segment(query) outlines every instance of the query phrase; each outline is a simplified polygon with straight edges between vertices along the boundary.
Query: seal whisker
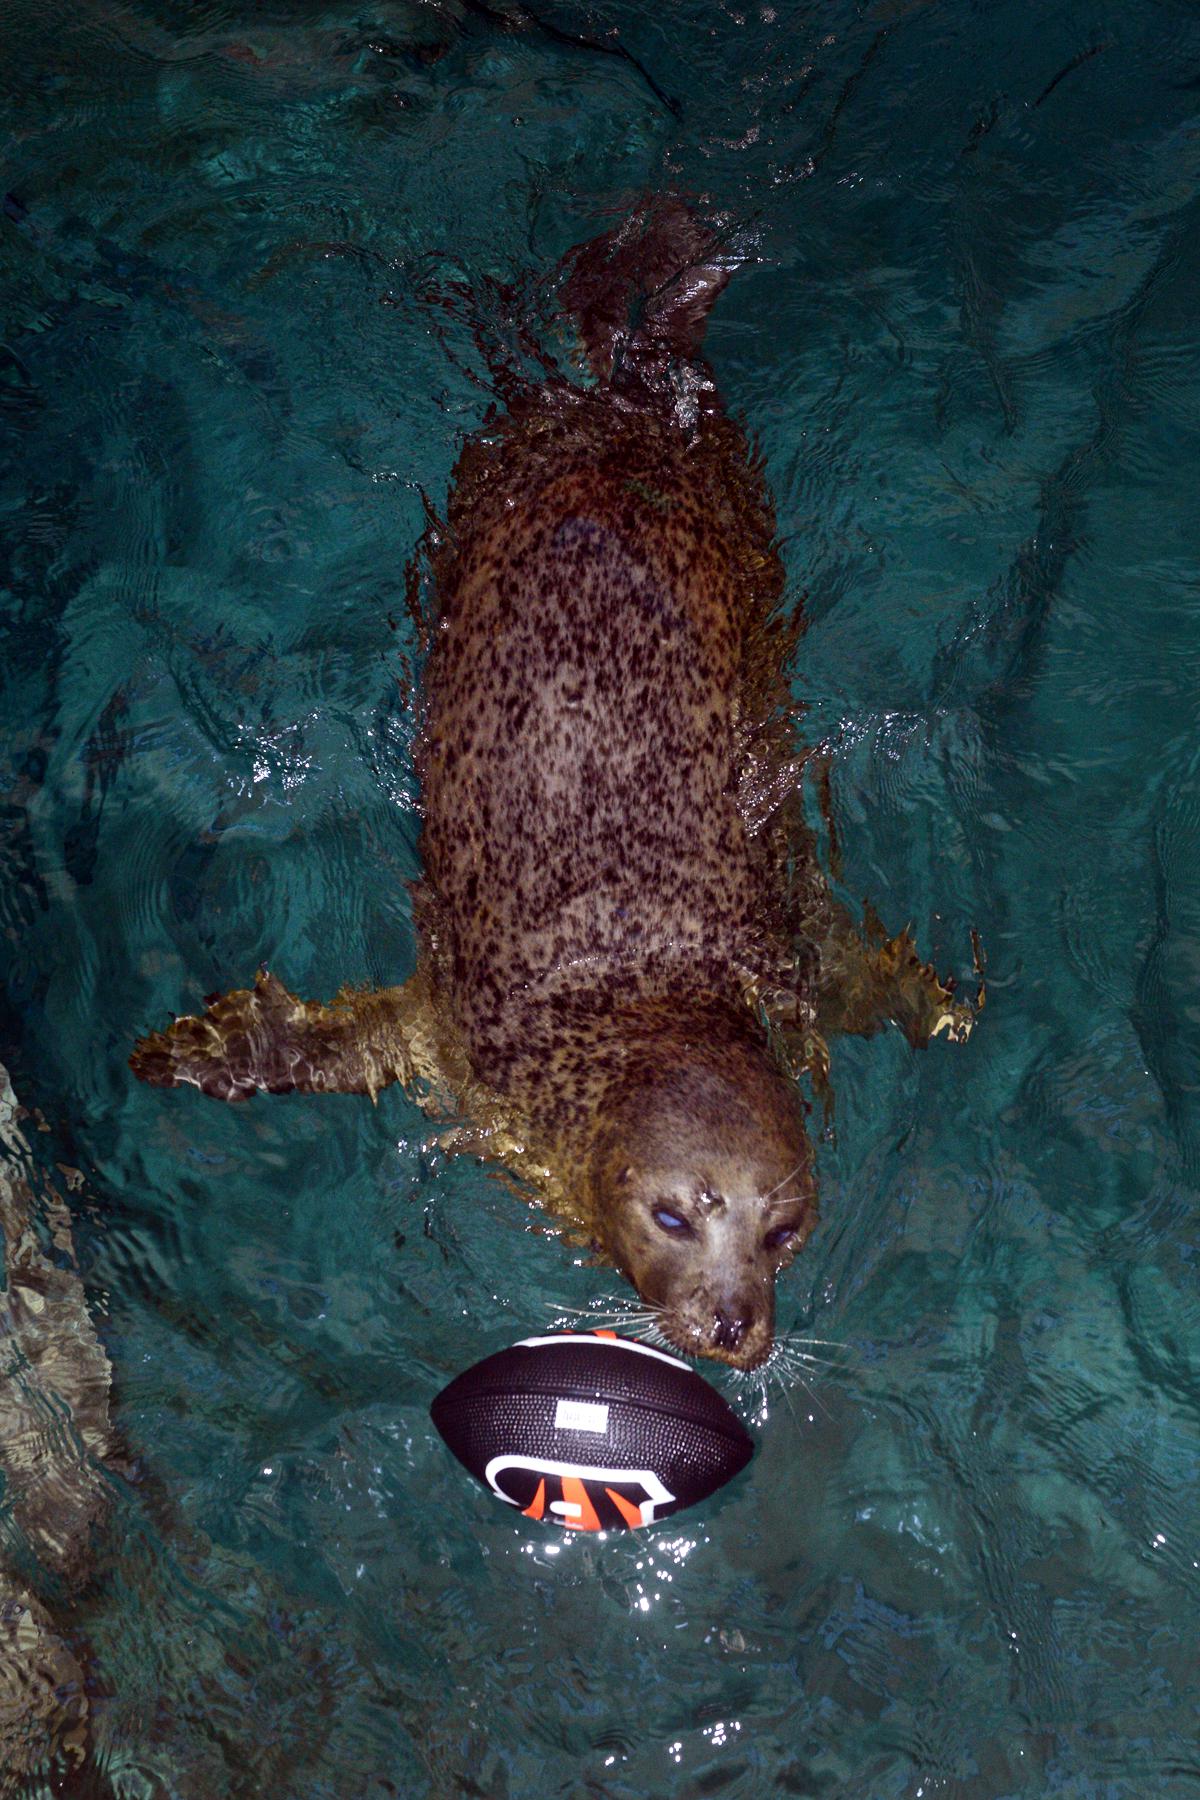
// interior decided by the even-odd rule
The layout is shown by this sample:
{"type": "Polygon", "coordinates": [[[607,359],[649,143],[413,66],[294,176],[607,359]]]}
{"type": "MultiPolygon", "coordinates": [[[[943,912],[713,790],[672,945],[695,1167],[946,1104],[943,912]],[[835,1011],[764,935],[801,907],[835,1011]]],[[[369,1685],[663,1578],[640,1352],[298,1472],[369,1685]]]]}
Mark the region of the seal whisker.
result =
{"type": "Polygon", "coordinates": [[[843,1365],[832,1363],[811,1356],[785,1337],[777,1340],[763,1372],[777,1381],[781,1392],[786,1394],[795,1384],[803,1387],[810,1400],[827,1418],[831,1417],[829,1410],[807,1379],[806,1374],[818,1380],[823,1371],[822,1366],[831,1370],[840,1370],[843,1365]]]}
{"type": "Polygon", "coordinates": [[[780,1363],[779,1375],[782,1380],[793,1383],[811,1380],[820,1384],[828,1382],[843,1372],[834,1365],[822,1365],[802,1360],[788,1359],[780,1363]]]}
{"type": "MultiPolygon", "coordinates": [[[[789,1387],[781,1383],[779,1390],[794,1425],[798,1427],[799,1422],[792,1393],[789,1387]]],[[[764,1408],[766,1404],[766,1382],[764,1378],[764,1408]]]]}
{"type": "Polygon", "coordinates": [[[753,1411],[760,1426],[765,1425],[769,1418],[772,1391],[777,1392],[789,1411],[794,1423],[798,1423],[792,1394],[786,1382],[781,1379],[772,1380],[771,1366],[772,1358],[765,1363],[752,1370],[731,1370],[738,1389],[755,1389],[755,1400],[746,1402],[753,1411]]]}
{"type": "Polygon", "coordinates": [[[679,1347],[673,1343],[658,1323],[656,1318],[649,1322],[645,1328],[635,1333],[641,1340],[655,1345],[673,1354],[679,1354],[679,1347]]]}
{"type": "Polygon", "coordinates": [[[567,1320],[577,1326],[595,1329],[616,1328],[636,1336],[655,1322],[657,1314],[645,1305],[622,1305],[617,1307],[605,1308],[550,1306],[549,1310],[556,1318],[567,1320]]]}
{"type": "Polygon", "coordinates": [[[646,1306],[636,1307],[631,1306],[618,1308],[576,1308],[578,1316],[596,1320],[627,1321],[638,1320],[651,1316],[646,1306]]]}
{"type": "Polygon", "coordinates": [[[797,1331],[788,1331],[777,1335],[777,1343],[789,1346],[798,1346],[802,1347],[815,1346],[819,1348],[833,1350],[852,1357],[855,1353],[851,1346],[840,1340],[830,1340],[813,1336],[797,1331]]]}
{"type": "Polygon", "coordinates": [[[826,1358],[816,1357],[800,1351],[791,1350],[783,1353],[779,1359],[780,1364],[790,1369],[806,1368],[814,1371],[827,1370],[841,1372],[846,1366],[826,1358]]]}
{"type": "Polygon", "coordinates": [[[602,1301],[594,1304],[551,1301],[545,1303],[548,1311],[593,1316],[620,1316],[646,1311],[649,1304],[639,1298],[609,1295],[602,1297],[602,1301]]]}
{"type": "MultiPolygon", "coordinates": [[[[812,1402],[824,1415],[826,1419],[832,1421],[832,1415],[828,1408],[815,1390],[802,1376],[797,1373],[794,1378],[804,1390],[812,1402]]],[[[787,1393],[787,1387],[782,1390],[787,1393]]]]}
{"type": "Polygon", "coordinates": [[[843,1362],[816,1354],[794,1347],[790,1347],[781,1354],[780,1360],[794,1366],[828,1370],[832,1372],[845,1372],[849,1366],[843,1362]]]}
{"type": "MultiPolygon", "coordinates": [[[[761,1203],[765,1203],[771,1200],[778,1192],[780,1188],[791,1182],[803,1167],[805,1158],[800,1160],[771,1190],[759,1197],[761,1203]]],[[[795,1199],[801,1196],[794,1196],[795,1199]]]]}
{"type": "Polygon", "coordinates": [[[845,1368],[846,1364],[835,1357],[830,1357],[808,1348],[804,1343],[784,1339],[777,1344],[778,1355],[781,1361],[804,1366],[820,1366],[839,1370],[845,1368]]]}

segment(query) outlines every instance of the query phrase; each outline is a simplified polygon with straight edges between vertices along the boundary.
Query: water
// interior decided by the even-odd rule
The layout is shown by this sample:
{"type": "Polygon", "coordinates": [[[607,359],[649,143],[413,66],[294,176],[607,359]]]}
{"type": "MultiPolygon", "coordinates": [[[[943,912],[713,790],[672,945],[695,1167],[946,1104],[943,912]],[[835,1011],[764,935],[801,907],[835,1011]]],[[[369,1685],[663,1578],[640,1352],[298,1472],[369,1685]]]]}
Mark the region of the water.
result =
{"type": "Polygon", "coordinates": [[[1200,1560],[1195,1204],[1200,1153],[1198,605],[1200,26],[1189,6],[988,4],[557,6],[539,14],[441,6],[42,5],[0,15],[4,126],[0,669],[0,1052],[21,1097],[45,1115],[37,1156],[81,1169],[74,1236],[114,1371],[113,1411],[135,1479],[117,1473],[91,1588],[63,1606],[90,1673],[95,1762],[119,1796],[571,1796],[1176,1800],[1200,1794],[1194,1631],[1200,1560]],[[239,1111],[134,1086],[124,1060],[135,1036],[268,962],[298,992],[402,979],[414,954],[405,883],[417,870],[403,567],[488,396],[469,329],[431,290],[541,275],[623,201],[668,184],[705,194],[754,236],[759,254],[719,301],[708,346],[727,400],[766,449],[793,598],[810,616],[798,683],[807,739],[831,745],[845,885],[964,977],[976,926],[989,954],[989,1005],[969,1047],[913,1054],[898,1036],[836,1045],[837,1141],[821,1146],[824,1225],[781,1289],[781,1321],[846,1347],[816,1387],[750,1399],[760,1450],[746,1477],[707,1507],[628,1539],[559,1542],[476,1493],[431,1433],[426,1406],[451,1373],[574,1305],[612,1305],[617,1278],[571,1260],[482,1169],[442,1159],[405,1098],[258,1101],[239,1111]]]}

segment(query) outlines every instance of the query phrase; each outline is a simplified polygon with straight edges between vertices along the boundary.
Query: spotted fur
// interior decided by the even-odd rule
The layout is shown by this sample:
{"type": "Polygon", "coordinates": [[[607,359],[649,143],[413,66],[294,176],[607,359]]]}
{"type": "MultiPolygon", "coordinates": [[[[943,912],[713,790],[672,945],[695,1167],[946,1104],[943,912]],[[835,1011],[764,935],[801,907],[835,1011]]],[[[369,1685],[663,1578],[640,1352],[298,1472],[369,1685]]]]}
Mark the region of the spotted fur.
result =
{"type": "Polygon", "coordinates": [[[458,1116],[458,1145],[486,1155],[535,1190],[566,1227],[624,1268],[680,1347],[750,1368],[770,1350],[775,1274],[811,1231],[817,1208],[798,1070],[826,1066],[817,1010],[835,991],[840,1028],[870,1030],[897,1001],[895,970],[904,970],[910,1034],[922,1042],[938,1019],[965,1034],[969,1019],[902,938],[868,943],[830,901],[796,797],[798,766],[787,675],[801,623],[779,611],[784,581],[762,461],[722,406],[699,348],[706,314],[730,273],[716,236],[683,205],[651,207],[569,258],[560,283],[593,379],[505,383],[508,406],[464,446],[435,550],[416,761],[424,803],[418,973],[403,989],[341,994],[327,1007],[297,1000],[271,976],[142,1042],[132,1060],[138,1075],[239,1100],[260,1088],[374,1092],[394,1078],[413,1083],[431,1110],[458,1116]]]}

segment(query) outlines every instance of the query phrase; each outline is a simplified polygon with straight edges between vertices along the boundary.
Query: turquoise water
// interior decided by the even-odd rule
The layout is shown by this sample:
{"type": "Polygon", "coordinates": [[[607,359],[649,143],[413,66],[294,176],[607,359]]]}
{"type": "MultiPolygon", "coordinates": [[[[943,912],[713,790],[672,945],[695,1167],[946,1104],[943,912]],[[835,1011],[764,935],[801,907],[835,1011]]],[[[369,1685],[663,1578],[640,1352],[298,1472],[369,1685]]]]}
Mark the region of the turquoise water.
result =
{"type": "Polygon", "coordinates": [[[1200,1794],[1195,1626],[1200,1570],[1196,1205],[1200,1160],[1200,630],[1200,21],[1187,5],[760,4],[264,7],[10,3],[0,16],[6,215],[1,219],[0,1058],[51,1126],[38,1154],[82,1170],[75,1235],[114,1372],[114,1415],[131,1457],[71,1629],[88,1649],[96,1762],[118,1796],[810,1797],[814,1800],[1177,1800],[1200,1794]],[[836,1139],[820,1148],[824,1225],[781,1287],[781,1322],[841,1346],[812,1388],[740,1393],[760,1443],[748,1475],[706,1507],[631,1538],[557,1541],[474,1490],[431,1432],[427,1403],[453,1371],[577,1307],[613,1305],[620,1283],[531,1231],[526,1211],[474,1165],[448,1163],[405,1098],[258,1101],[240,1110],[136,1087],[124,1063],[134,1037],[267,962],[300,993],[403,979],[414,953],[405,883],[417,870],[403,568],[489,396],[469,328],[433,291],[494,284],[542,274],[621,203],[670,184],[709,196],[758,246],[715,310],[708,347],[727,401],[764,444],[793,600],[811,619],[797,680],[808,740],[829,744],[846,885],[965,978],[975,926],[989,953],[989,1004],[970,1046],[913,1053],[898,1036],[835,1046],[836,1139]]]}

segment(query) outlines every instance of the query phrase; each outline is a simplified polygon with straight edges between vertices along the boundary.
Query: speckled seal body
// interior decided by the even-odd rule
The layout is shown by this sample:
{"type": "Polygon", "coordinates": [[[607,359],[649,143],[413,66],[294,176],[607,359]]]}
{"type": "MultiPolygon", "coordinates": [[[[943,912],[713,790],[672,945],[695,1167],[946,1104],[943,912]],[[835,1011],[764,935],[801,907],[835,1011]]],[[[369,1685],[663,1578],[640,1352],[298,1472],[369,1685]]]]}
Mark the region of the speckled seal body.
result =
{"type": "Polygon", "coordinates": [[[828,893],[798,799],[800,766],[787,677],[800,619],[780,607],[783,580],[762,464],[722,405],[700,349],[707,312],[731,272],[720,236],[677,201],[656,202],[567,258],[554,283],[591,378],[496,376],[506,402],[463,447],[442,528],[431,536],[432,605],[421,613],[424,665],[416,762],[423,797],[422,879],[414,891],[418,968],[403,987],[341,990],[329,1004],[299,1000],[271,973],[140,1040],[130,1060],[139,1078],[240,1102],[260,1090],[370,1093],[401,1080],[429,1113],[454,1122],[448,1141],[514,1176],[568,1232],[609,1258],[633,1281],[661,1335],[681,1349],[750,1368],[772,1345],[775,1279],[816,1222],[813,1162],[796,1075],[806,1067],[823,1080],[827,1031],[873,1032],[892,1018],[916,1045],[941,1032],[965,1038],[974,1017],[919,959],[908,933],[889,939],[871,913],[861,931],[828,893]]]}
{"type": "Polygon", "coordinates": [[[571,1194],[570,1212],[628,1271],[680,1346],[753,1362],[769,1347],[774,1274],[816,1217],[802,1105],[752,1008],[755,995],[796,988],[799,962],[798,899],[772,784],[787,765],[785,661],[796,631],[775,617],[782,581],[769,492],[742,430],[724,413],[705,367],[691,356],[685,401],[654,346],[588,389],[555,379],[526,392],[466,447],[454,477],[444,546],[435,558],[436,615],[425,674],[418,766],[424,798],[422,927],[435,953],[436,981],[476,1076],[514,1105],[571,1194]],[[704,1104],[714,1113],[706,1148],[686,1136],[704,1104]],[[677,1267],[649,1284],[641,1272],[656,1256],[677,1267]],[[772,1243],[762,1243],[772,1192],[780,1198],[772,1243]],[[658,1164],[642,1167],[653,1136],[658,1164]]]}
{"type": "Polygon", "coordinates": [[[789,964],[788,913],[772,834],[749,830],[737,778],[747,730],[747,639],[765,620],[780,583],[768,507],[739,435],[719,413],[690,434],[655,409],[620,405],[609,391],[584,391],[543,387],[528,407],[470,445],[455,476],[446,553],[437,562],[438,619],[425,676],[425,720],[418,760],[424,800],[423,855],[453,1012],[478,1073],[501,1091],[536,1093],[539,1116],[558,1125],[584,1116],[586,1074],[556,1074],[574,1025],[586,1028],[578,1050],[596,1053],[605,1022],[634,1000],[702,995],[743,1008],[747,980],[789,964]]]}

